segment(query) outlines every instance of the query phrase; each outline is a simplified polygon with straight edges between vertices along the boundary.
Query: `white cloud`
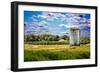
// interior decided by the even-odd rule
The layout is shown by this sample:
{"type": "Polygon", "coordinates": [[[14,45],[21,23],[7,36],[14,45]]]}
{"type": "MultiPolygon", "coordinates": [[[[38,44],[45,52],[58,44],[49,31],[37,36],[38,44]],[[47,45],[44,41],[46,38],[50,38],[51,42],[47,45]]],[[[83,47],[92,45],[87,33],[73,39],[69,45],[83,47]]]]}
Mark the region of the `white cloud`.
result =
{"type": "MultiPolygon", "coordinates": [[[[48,12],[41,12],[43,13],[37,16],[35,15],[32,16],[33,21],[37,21],[36,22],[32,22],[28,24],[26,29],[29,29],[27,31],[31,30],[29,31],[36,30],[34,33],[43,33],[46,31],[42,30],[39,31],[40,27],[43,28],[46,26],[48,26],[50,24],[49,21],[54,21],[54,23],[56,19],[59,23],[60,22],[58,26],[61,27],[65,27],[67,29],[74,25],[78,25],[80,28],[85,27],[90,27],[90,19],[86,19],[85,16],[85,14],[81,14],[69,13],[62,13],[48,12]],[[39,19],[42,21],[38,21],[36,20],[39,19]],[[80,16],[81,15],[83,16],[80,16]],[[33,27],[35,28],[32,28],[33,27]]],[[[51,31],[56,29],[56,26],[54,29],[49,27],[48,30],[51,31]]],[[[28,23],[26,22],[25,22],[26,24],[28,23]]]]}
{"type": "Polygon", "coordinates": [[[48,25],[48,22],[44,21],[39,21],[41,22],[32,22],[28,24],[27,23],[27,27],[43,27],[48,25]]]}
{"type": "Polygon", "coordinates": [[[49,24],[45,21],[42,21],[38,23],[38,25],[44,27],[42,26],[47,26],[49,24]]]}
{"type": "Polygon", "coordinates": [[[58,20],[60,22],[64,22],[72,24],[83,24],[87,22],[90,23],[90,19],[88,22],[86,18],[85,19],[86,14],[78,14],[72,13],[68,13],[64,14],[66,13],[62,13],[48,12],[42,12],[42,14],[37,16],[34,15],[32,16],[34,21],[36,21],[35,18],[37,17],[41,19],[46,19],[44,20],[51,21],[58,20]]]}
{"type": "Polygon", "coordinates": [[[41,18],[45,19],[49,21],[54,21],[56,18],[56,20],[59,19],[60,20],[65,18],[65,15],[60,13],[48,12],[44,12],[40,15],[37,16],[40,18],[41,18]]]}
{"type": "Polygon", "coordinates": [[[62,27],[66,25],[65,24],[61,24],[58,26],[62,27]]]}
{"type": "Polygon", "coordinates": [[[44,27],[48,25],[49,24],[45,21],[40,21],[42,22],[33,22],[29,24],[26,24],[28,25],[24,27],[26,35],[27,34],[39,34],[48,33],[46,28],[44,27]]]}
{"type": "Polygon", "coordinates": [[[73,24],[78,24],[76,25],[82,24],[86,24],[87,22],[90,23],[90,20],[86,19],[85,16],[87,14],[82,14],[82,17],[81,15],[80,17],[81,14],[76,14],[72,13],[74,14],[67,13],[69,14],[65,14],[67,19],[66,18],[66,22],[73,24]]]}
{"type": "Polygon", "coordinates": [[[70,25],[60,24],[59,27],[71,28],[70,27],[70,25]]]}
{"type": "Polygon", "coordinates": [[[47,15],[38,15],[38,18],[43,18],[44,19],[48,18],[47,15]]]}
{"type": "Polygon", "coordinates": [[[31,19],[35,22],[38,22],[38,19],[34,18],[31,19]]]}

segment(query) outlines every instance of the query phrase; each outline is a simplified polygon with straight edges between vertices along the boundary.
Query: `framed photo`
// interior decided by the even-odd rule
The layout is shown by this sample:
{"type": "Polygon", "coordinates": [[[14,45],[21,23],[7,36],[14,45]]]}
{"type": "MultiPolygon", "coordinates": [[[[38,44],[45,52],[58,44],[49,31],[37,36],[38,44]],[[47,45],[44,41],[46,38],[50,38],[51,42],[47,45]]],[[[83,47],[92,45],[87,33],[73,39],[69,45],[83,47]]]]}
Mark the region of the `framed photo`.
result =
{"type": "Polygon", "coordinates": [[[11,5],[11,70],[14,71],[22,71],[39,70],[54,69],[71,68],[88,67],[97,66],[97,7],[95,6],[87,6],[75,5],[55,4],[42,3],[22,2],[12,2],[11,5]]]}

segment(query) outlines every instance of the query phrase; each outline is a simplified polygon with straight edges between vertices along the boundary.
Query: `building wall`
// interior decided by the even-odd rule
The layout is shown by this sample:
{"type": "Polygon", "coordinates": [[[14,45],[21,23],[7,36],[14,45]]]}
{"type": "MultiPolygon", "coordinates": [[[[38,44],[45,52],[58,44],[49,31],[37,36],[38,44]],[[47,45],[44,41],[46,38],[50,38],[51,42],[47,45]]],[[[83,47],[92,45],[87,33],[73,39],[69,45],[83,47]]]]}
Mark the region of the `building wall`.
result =
{"type": "Polygon", "coordinates": [[[70,29],[70,45],[80,45],[80,35],[79,37],[80,30],[78,29],[70,29]]]}

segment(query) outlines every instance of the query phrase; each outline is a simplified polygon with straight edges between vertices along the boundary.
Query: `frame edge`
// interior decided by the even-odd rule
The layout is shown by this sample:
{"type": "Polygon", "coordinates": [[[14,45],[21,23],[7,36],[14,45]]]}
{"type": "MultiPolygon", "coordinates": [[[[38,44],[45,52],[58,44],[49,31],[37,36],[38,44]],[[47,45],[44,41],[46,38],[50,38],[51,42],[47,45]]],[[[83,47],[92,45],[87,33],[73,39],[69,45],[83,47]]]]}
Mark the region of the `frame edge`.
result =
{"type": "Polygon", "coordinates": [[[18,18],[18,6],[16,2],[11,2],[11,71],[17,71],[18,69],[18,48],[17,50],[18,46],[18,30],[17,32],[18,28],[18,22],[17,24],[18,18]]]}
{"type": "MultiPolygon", "coordinates": [[[[97,18],[98,20],[97,15],[97,10],[98,10],[97,6],[88,6],[78,5],[68,5],[68,8],[69,7],[74,7],[75,6],[76,9],[76,7],[81,8],[83,7],[91,9],[95,9],[95,16],[96,22],[95,20],[96,27],[95,25],[96,30],[95,28],[96,34],[95,35],[96,39],[95,44],[96,42],[96,47],[95,52],[96,50],[95,55],[95,64],[87,65],[82,65],[68,66],[63,66],[53,67],[49,67],[35,68],[27,68],[23,69],[25,68],[21,69],[18,69],[18,5],[29,5],[27,4],[31,5],[36,2],[27,2],[13,1],[15,2],[11,2],[11,71],[17,72],[20,71],[30,71],[35,70],[33,71],[38,70],[45,70],[58,69],[73,68],[89,67],[94,67],[98,66],[98,64],[97,57],[98,59],[97,52],[98,43],[97,38],[98,40],[97,33],[98,35],[97,28],[97,20],[98,22],[97,18]]],[[[51,5],[56,6],[57,5],[59,7],[63,7],[67,6],[67,5],[63,4],[57,4],[43,3],[37,3],[34,5],[38,5],[38,4],[42,5],[42,4],[46,6],[53,6],[51,5]]]]}

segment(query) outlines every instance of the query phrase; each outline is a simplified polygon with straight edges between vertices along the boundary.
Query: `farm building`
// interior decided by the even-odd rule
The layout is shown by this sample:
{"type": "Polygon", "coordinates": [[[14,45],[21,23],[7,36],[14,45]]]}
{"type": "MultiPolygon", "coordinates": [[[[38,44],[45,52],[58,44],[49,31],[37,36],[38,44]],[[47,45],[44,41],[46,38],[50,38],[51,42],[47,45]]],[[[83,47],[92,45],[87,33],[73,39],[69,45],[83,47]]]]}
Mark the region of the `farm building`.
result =
{"type": "Polygon", "coordinates": [[[70,45],[80,45],[80,30],[78,26],[71,26],[70,29],[70,45]]]}

